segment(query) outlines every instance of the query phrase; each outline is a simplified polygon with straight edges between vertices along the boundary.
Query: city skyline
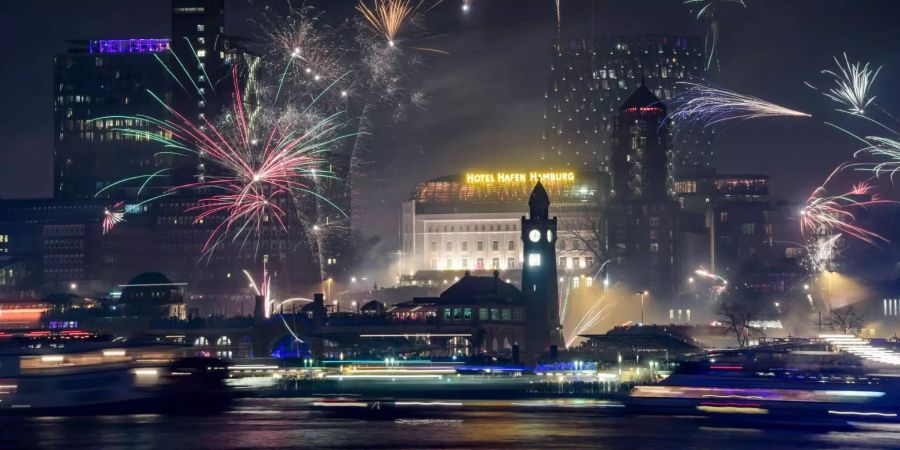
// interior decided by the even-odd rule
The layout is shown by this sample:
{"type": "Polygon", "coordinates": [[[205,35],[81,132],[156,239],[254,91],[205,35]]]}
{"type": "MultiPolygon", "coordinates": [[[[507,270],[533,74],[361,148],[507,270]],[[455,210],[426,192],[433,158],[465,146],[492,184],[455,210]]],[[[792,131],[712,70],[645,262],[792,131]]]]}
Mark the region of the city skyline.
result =
{"type": "MultiPolygon", "coordinates": [[[[551,41],[557,34],[551,2],[536,2],[517,8],[498,0],[463,17],[449,1],[428,18],[434,35],[428,42],[451,53],[444,57],[430,58],[421,77],[429,105],[402,124],[380,130],[372,142],[372,175],[362,203],[394,209],[416,184],[433,177],[475,169],[494,169],[512,152],[538,155],[551,41]],[[498,71],[506,82],[481,82],[480,73],[498,71]]],[[[817,29],[830,29],[847,22],[868,24],[851,35],[792,33],[798,5],[787,2],[756,2],[748,8],[723,12],[720,51],[721,72],[715,77],[718,83],[812,113],[815,117],[832,118],[831,105],[802,83],[821,79],[817,71],[833,66],[832,58],[846,51],[852,58],[886,66],[880,76],[888,80],[897,70],[888,64],[898,50],[873,45],[889,32],[887,15],[873,13],[897,7],[885,1],[883,7],[836,12],[837,2],[826,2],[802,20],[818,23],[817,29]],[[742,54],[754,54],[752,61],[742,54]]],[[[9,164],[23,169],[4,174],[0,193],[4,198],[45,197],[50,193],[52,142],[47,104],[35,99],[48,98],[52,83],[45,68],[54,54],[64,51],[67,39],[167,35],[166,1],[147,5],[148,15],[135,23],[126,9],[113,3],[52,10],[86,18],[82,25],[63,26],[14,48],[30,64],[5,74],[7,85],[21,86],[10,94],[22,97],[23,112],[7,116],[4,151],[21,164],[9,164]]],[[[816,122],[763,121],[729,124],[716,143],[719,170],[766,173],[772,177],[772,191],[776,197],[800,202],[821,181],[823,174],[859,147],[851,139],[816,122]],[[810,162],[794,168],[784,155],[795,154],[810,162]],[[738,156],[749,150],[761,155],[748,164],[738,156]]],[[[669,33],[702,36],[704,29],[679,2],[646,1],[627,6],[594,2],[594,35],[651,34],[669,33]],[[647,13],[647,8],[656,8],[657,14],[647,13]]],[[[585,17],[586,5],[573,2],[563,13],[563,37],[590,35],[591,25],[585,17]]],[[[395,245],[397,221],[365,215],[360,228],[395,245]]],[[[244,16],[253,10],[243,1],[228,1],[228,25],[237,30],[235,34],[252,35],[244,16]]],[[[48,13],[26,5],[5,4],[8,11],[36,15],[48,13]]],[[[32,31],[11,24],[4,29],[11,39],[29,35],[32,31]]],[[[875,92],[885,104],[897,99],[885,83],[875,92]]],[[[352,2],[332,6],[341,12],[352,10],[352,2]]]]}

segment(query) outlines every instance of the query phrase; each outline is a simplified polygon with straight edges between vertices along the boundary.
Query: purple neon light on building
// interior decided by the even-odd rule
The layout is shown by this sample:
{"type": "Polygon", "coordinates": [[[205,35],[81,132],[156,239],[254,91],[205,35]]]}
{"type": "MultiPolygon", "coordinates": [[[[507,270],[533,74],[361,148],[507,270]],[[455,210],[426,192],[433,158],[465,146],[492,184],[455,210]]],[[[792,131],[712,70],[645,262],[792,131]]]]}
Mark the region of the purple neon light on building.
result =
{"type": "Polygon", "coordinates": [[[90,41],[89,49],[90,53],[154,53],[167,51],[170,46],[170,39],[166,38],[151,38],[147,39],[125,39],[103,40],[94,40],[90,41]]]}

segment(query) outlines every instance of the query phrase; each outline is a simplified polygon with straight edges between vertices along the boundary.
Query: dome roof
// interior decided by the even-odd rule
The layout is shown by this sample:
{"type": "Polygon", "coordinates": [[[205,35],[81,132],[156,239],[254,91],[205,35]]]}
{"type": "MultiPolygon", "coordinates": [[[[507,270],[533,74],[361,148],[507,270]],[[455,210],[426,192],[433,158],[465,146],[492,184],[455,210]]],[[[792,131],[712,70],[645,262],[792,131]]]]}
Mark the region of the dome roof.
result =
{"type": "Polygon", "coordinates": [[[173,282],[168,277],[161,273],[157,272],[144,272],[132,278],[128,283],[128,285],[137,285],[160,284],[172,284],[173,282]]]}

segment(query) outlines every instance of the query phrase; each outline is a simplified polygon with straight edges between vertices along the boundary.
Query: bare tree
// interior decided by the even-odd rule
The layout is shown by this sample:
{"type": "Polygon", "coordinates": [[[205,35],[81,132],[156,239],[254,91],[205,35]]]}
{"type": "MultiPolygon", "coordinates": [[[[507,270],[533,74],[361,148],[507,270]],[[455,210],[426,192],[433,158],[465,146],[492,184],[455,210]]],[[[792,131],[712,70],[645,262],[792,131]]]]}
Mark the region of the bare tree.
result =
{"type": "Polygon", "coordinates": [[[605,245],[606,227],[604,219],[599,211],[589,211],[574,219],[572,223],[571,231],[577,242],[580,242],[580,247],[584,250],[592,255],[594,263],[589,269],[592,271],[600,267],[606,259],[607,253],[605,245]]]}
{"type": "Polygon", "coordinates": [[[843,334],[858,334],[865,324],[866,318],[865,313],[856,309],[851,305],[843,308],[832,309],[827,318],[825,323],[832,331],[839,332],[843,334]]]}
{"type": "Polygon", "coordinates": [[[725,327],[726,333],[734,335],[737,341],[739,347],[746,347],[754,334],[758,335],[762,333],[756,326],[759,316],[757,309],[744,302],[732,301],[723,300],[719,302],[716,313],[720,321],[725,327]]]}

